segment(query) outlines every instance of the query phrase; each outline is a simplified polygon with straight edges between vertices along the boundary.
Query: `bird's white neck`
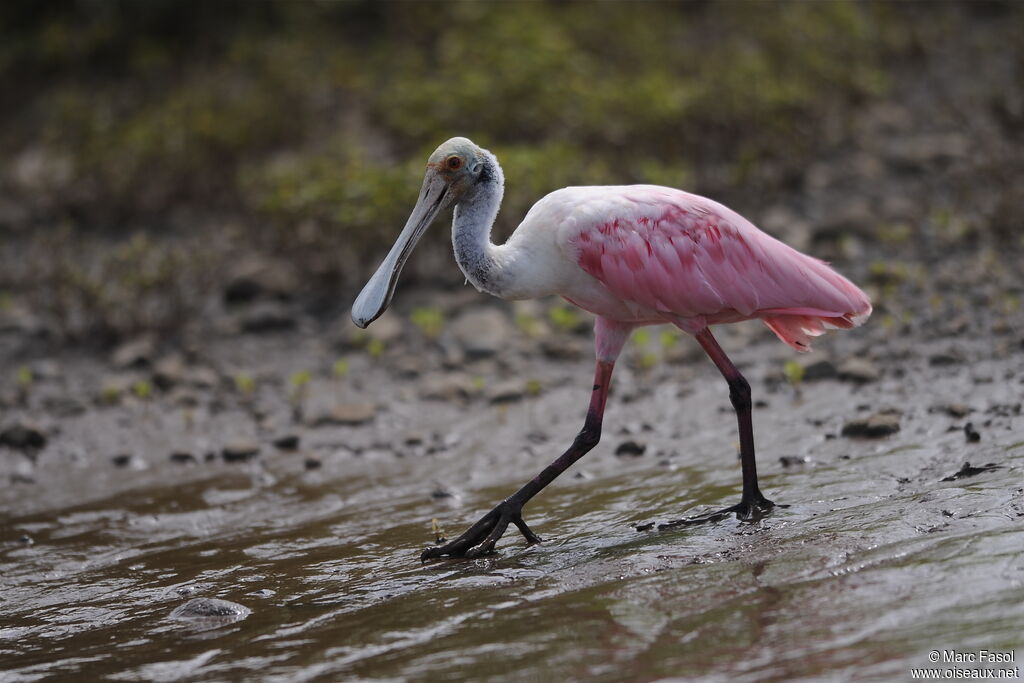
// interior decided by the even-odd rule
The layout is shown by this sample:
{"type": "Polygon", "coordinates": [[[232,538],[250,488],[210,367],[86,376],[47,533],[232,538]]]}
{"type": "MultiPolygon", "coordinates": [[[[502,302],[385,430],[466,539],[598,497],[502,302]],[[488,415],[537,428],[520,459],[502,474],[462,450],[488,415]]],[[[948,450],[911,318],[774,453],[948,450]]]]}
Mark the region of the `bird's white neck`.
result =
{"type": "Polygon", "coordinates": [[[495,157],[485,151],[484,165],[479,182],[455,205],[452,238],[456,261],[466,277],[478,290],[502,297],[508,275],[504,270],[499,247],[491,243],[490,234],[502,201],[504,180],[502,171],[495,157]]]}

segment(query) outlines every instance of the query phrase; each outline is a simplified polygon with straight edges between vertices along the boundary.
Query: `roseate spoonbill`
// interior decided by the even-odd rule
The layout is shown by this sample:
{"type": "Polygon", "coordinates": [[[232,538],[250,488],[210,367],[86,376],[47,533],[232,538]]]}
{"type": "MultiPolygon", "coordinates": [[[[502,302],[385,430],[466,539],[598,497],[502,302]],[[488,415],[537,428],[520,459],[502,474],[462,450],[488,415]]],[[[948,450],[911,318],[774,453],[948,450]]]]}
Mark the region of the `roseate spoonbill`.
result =
{"type": "Polygon", "coordinates": [[[873,310],[867,295],[820,260],[804,255],[766,234],[732,210],[709,199],[674,189],[654,185],[571,187],[558,190],[539,200],[504,245],[491,244],[490,234],[503,194],[504,176],[494,155],[462,137],[446,140],[429,158],[418,202],[392,249],[358,296],[351,311],[355,324],[365,328],[386,310],[404,262],[433,219],[448,206],[455,204],[452,237],[456,261],[468,280],[479,290],[509,300],[558,295],[595,315],[596,373],[585,423],[568,450],[515,493],[509,496],[452,542],[424,550],[421,558],[474,557],[491,552],[510,524],[514,524],[531,545],[541,540],[522,519],[523,505],[598,443],[614,363],[634,327],[669,323],[694,336],[727,381],[739,426],[742,491],[740,503],[711,515],[679,521],[685,523],[719,519],[732,512],[742,519],[755,519],[775,506],[759,490],[756,472],[749,385],[713,337],[710,325],[759,318],[784,342],[799,351],[807,351],[812,338],[831,328],[851,328],[862,323],[873,310]]]}

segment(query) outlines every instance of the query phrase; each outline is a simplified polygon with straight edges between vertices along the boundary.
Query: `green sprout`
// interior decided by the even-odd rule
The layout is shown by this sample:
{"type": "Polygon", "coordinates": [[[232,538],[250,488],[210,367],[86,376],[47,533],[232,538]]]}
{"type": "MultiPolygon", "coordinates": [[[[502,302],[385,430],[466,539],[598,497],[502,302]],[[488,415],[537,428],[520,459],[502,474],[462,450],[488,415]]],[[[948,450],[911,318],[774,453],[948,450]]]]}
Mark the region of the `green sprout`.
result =
{"type": "Polygon", "coordinates": [[[679,343],[679,335],[673,330],[664,330],[659,336],[659,341],[663,352],[667,352],[673,349],[679,343]]]}
{"type": "Polygon", "coordinates": [[[565,332],[573,332],[580,324],[580,316],[574,309],[563,305],[557,305],[548,310],[548,316],[553,325],[559,330],[565,332]]]}
{"type": "Polygon", "coordinates": [[[347,359],[337,359],[332,366],[332,373],[335,378],[344,378],[349,373],[350,367],[349,363],[347,359]]]}
{"type": "Polygon", "coordinates": [[[152,384],[147,379],[140,379],[133,383],[131,388],[134,395],[139,399],[146,400],[152,396],[153,390],[152,384]]]}
{"type": "Polygon", "coordinates": [[[540,321],[535,316],[525,313],[518,313],[515,317],[515,324],[527,337],[534,338],[540,334],[540,321]]]}
{"type": "Polygon", "coordinates": [[[243,373],[239,373],[233,377],[236,390],[243,395],[251,395],[255,389],[255,380],[250,375],[243,373]]]}
{"type": "Polygon", "coordinates": [[[114,384],[107,384],[102,387],[99,396],[100,401],[104,404],[114,404],[120,401],[122,393],[122,388],[114,384]]]}
{"type": "Polygon", "coordinates": [[[798,387],[804,378],[805,372],[804,366],[797,362],[792,360],[787,360],[784,365],[784,373],[791,386],[798,387]]]}
{"type": "Polygon", "coordinates": [[[540,380],[536,379],[528,379],[525,385],[525,393],[531,397],[535,397],[541,394],[543,386],[540,380]]]}
{"type": "Polygon", "coordinates": [[[637,347],[642,348],[646,347],[651,342],[651,335],[649,330],[645,329],[640,329],[635,332],[632,337],[632,341],[637,347]]]}
{"type": "Polygon", "coordinates": [[[26,391],[30,389],[34,381],[34,377],[31,369],[27,366],[20,366],[16,372],[16,381],[20,390],[26,391]]]}
{"type": "Polygon", "coordinates": [[[372,358],[376,359],[381,357],[385,350],[385,344],[382,340],[375,338],[371,338],[366,345],[366,351],[372,358]]]}
{"type": "Polygon", "coordinates": [[[442,310],[436,307],[417,307],[412,312],[410,318],[412,322],[428,339],[435,340],[440,336],[444,325],[444,314],[442,310]]]}

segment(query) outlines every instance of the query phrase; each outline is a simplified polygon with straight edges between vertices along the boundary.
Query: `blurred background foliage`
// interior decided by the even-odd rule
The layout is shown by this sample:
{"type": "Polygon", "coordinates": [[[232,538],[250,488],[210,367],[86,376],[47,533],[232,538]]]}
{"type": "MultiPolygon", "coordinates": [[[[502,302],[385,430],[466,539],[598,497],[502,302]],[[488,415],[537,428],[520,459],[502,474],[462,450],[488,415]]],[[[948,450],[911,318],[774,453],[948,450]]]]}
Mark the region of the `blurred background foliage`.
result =
{"type": "MultiPolygon", "coordinates": [[[[728,202],[742,193],[747,203],[800,182],[806,161],[845,131],[853,111],[890,88],[889,62],[922,50],[923,44],[956,30],[957,14],[950,6],[851,2],[738,3],[221,2],[56,0],[0,4],[1,153],[8,162],[0,175],[0,233],[25,239],[24,249],[66,255],[59,266],[37,268],[16,257],[0,289],[42,283],[55,298],[60,287],[78,292],[78,308],[105,309],[103,288],[119,277],[126,287],[181,290],[179,300],[200,296],[225,259],[247,249],[287,258],[300,266],[311,286],[336,293],[356,286],[400,228],[415,198],[426,156],[441,140],[465,134],[496,153],[506,170],[507,191],[497,236],[509,234],[530,205],[548,191],[570,184],[653,182],[708,193],[728,202]],[[138,257],[148,270],[133,277],[118,271],[116,249],[167,250],[164,257],[138,257]],[[86,237],[115,244],[84,272],[74,272],[86,237]]],[[[436,228],[432,249],[447,248],[448,231],[436,228]]],[[[434,276],[458,277],[453,266],[434,276]]],[[[110,319],[104,326],[116,331],[124,324],[110,319]]]]}

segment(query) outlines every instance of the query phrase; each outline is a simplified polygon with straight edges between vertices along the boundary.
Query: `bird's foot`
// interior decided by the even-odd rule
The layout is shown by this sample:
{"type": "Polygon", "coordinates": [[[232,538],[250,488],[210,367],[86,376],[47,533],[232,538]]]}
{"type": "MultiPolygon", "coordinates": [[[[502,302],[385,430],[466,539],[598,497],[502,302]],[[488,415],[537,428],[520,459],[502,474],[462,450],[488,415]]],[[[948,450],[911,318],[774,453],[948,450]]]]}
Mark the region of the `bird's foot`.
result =
{"type": "MultiPolygon", "coordinates": [[[[750,522],[757,522],[764,518],[777,505],[760,494],[755,496],[743,497],[739,503],[730,507],[703,515],[673,520],[657,526],[661,530],[687,526],[691,526],[720,521],[734,513],[739,521],[750,522]]],[[[777,507],[789,507],[784,504],[777,507]]]]}
{"type": "Polygon", "coordinates": [[[421,554],[421,561],[447,556],[473,558],[492,553],[496,543],[506,531],[510,523],[516,526],[530,545],[542,542],[541,538],[532,532],[522,518],[522,505],[506,499],[478,521],[458,538],[446,544],[427,548],[421,554]]]}

